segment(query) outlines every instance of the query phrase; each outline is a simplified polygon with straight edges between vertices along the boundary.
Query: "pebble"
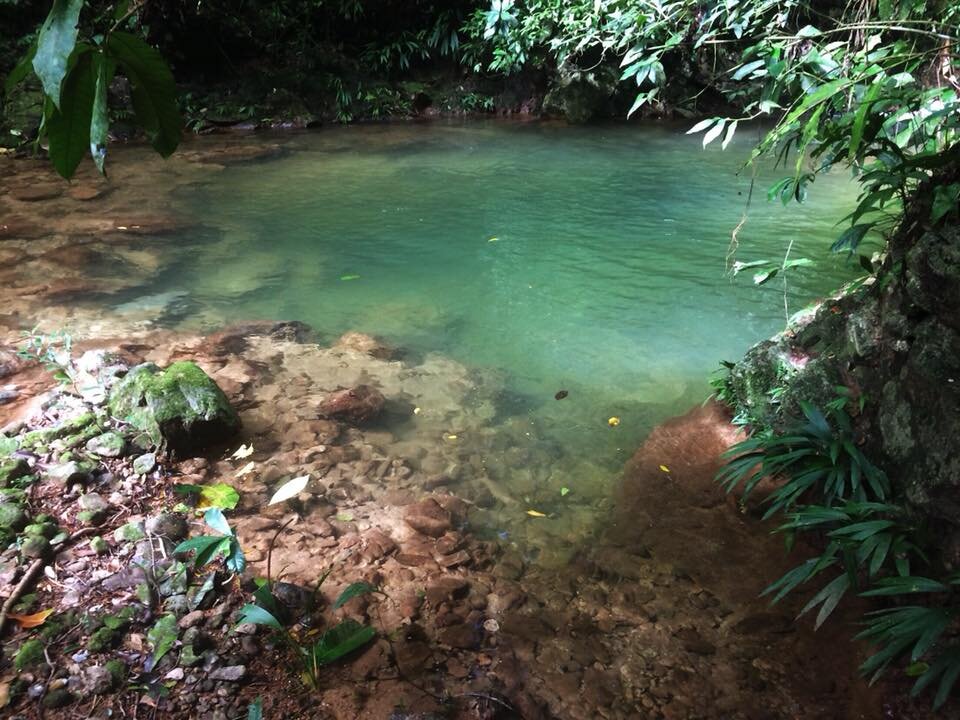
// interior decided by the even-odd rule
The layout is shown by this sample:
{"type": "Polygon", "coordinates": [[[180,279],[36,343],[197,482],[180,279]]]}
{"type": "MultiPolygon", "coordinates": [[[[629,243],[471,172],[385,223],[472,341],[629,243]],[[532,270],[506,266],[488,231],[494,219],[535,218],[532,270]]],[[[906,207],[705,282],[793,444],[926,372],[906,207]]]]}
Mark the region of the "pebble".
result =
{"type": "Polygon", "coordinates": [[[135,458],[132,465],[132,468],[135,474],[144,475],[154,470],[156,466],[156,456],[152,453],[146,453],[135,458]]]}
{"type": "Polygon", "coordinates": [[[242,679],[246,674],[246,666],[242,665],[235,665],[216,669],[210,672],[208,676],[210,680],[215,680],[236,682],[242,679]]]}

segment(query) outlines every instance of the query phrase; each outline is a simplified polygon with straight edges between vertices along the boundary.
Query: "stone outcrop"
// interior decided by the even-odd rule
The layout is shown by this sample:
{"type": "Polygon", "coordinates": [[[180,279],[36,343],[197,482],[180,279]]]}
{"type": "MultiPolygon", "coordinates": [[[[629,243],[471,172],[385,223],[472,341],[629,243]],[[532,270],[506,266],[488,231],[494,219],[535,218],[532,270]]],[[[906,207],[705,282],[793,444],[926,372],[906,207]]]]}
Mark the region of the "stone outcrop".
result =
{"type": "Polygon", "coordinates": [[[946,534],[942,559],[949,567],[960,567],[960,415],[960,251],[960,229],[949,226],[926,230],[908,214],[901,231],[894,237],[876,279],[858,288],[851,288],[794,317],[785,332],[755,346],[731,370],[727,389],[742,420],[754,426],[781,429],[799,415],[799,402],[804,399],[821,408],[838,396],[838,386],[854,401],[847,408],[855,414],[859,440],[868,456],[886,472],[905,501],[946,534]]]}

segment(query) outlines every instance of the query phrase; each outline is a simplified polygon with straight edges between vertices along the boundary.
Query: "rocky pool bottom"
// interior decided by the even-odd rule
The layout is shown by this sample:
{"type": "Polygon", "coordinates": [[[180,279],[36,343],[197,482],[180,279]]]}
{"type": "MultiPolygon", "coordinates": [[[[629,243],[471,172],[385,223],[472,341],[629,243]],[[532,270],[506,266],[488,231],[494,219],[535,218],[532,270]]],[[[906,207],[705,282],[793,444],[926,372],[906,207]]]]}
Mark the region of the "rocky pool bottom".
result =
{"type": "MultiPolygon", "coordinates": [[[[855,678],[856,652],[840,620],[817,635],[793,619],[797,605],[770,607],[757,595],[766,582],[788,566],[780,540],[721,493],[713,482],[719,455],[737,436],[722,407],[708,404],[656,428],[630,461],[605,517],[559,566],[539,565],[531,549],[559,545],[569,526],[557,516],[534,517],[475,462],[484,442],[483,393],[465,367],[439,357],[413,363],[393,359],[394,350],[356,332],[327,347],[308,341],[297,323],[256,323],[205,336],[156,331],[120,340],[83,343],[76,350],[84,388],[103,386],[106,393],[52,387],[48,372],[5,351],[2,371],[19,396],[0,407],[4,433],[22,448],[6,464],[5,510],[17,505],[25,516],[7,529],[20,538],[0,556],[6,596],[35,564],[33,580],[14,610],[21,616],[52,608],[43,625],[7,634],[0,683],[10,716],[85,717],[132,716],[238,718],[261,696],[266,717],[343,718],[880,718],[893,711],[883,698],[897,689],[868,689],[855,678]],[[142,362],[163,366],[192,361],[221,387],[242,424],[229,440],[202,452],[181,450],[179,457],[145,454],[143,432],[115,419],[109,388],[142,362]],[[239,607],[251,599],[252,579],[267,575],[267,561],[306,633],[348,616],[378,629],[375,641],[325,670],[317,692],[299,684],[290,653],[263,628],[237,624],[239,607]],[[250,564],[240,578],[218,565],[196,571],[172,550],[184,537],[205,533],[202,520],[183,508],[175,485],[231,484],[240,492],[239,505],[226,513],[250,564]],[[395,419],[413,406],[433,409],[411,416],[431,427],[432,442],[405,438],[395,419]],[[331,605],[343,587],[360,580],[377,586],[383,594],[359,597],[334,612],[331,605]],[[289,502],[266,504],[285,478],[309,475],[305,489],[289,502]],[[333,571],[312,604],[308,592],[327,569],[333,571]],[[155,665],[151,659],[161,641],[171,648],[155,665]],[[506,530],[488,538],[492,515],[506,530]],[[449,427],[471,428],[452,440],[449,427]]],[[[921,711],[897,707],[895,717],[922,717],[921,711]]]]}
{"type": "Polygon", "coordinates": [[[645,439],[624,433],[624,445],[643,444],[623,472],[602,472],[582,450],[544,441],[551,429],[504,411],[504,378],[437,354],[411,355],[358,333],[322,341],[297,322],[233,325],[214,314],[192,319],[200,331],[169,329],[179,311],[176,297],[124,305],[119,298],[168,269],[171,240],[191,231],[168,213],[168,195],[152,190],[209,181],[230,164],[282,151],[276,146],[233,138],[182,152],[172,162],[117,163],[110,184],[88,172],[66,187],[38,160],[0,162],[0,400],[0,422],[7,438],[47,431],[89,411],[100,417],[96,430],[124,435],[119,455],[83,428],[72,452],[80,467],[64,468],[59,455],[78,435],[54,430],[43,447],[25,451],[6,494],[17,542],[0,555],[3,596],[24,582],[15,615],[53,609],[40,628],[22,628],[8,618],[0,685],[4,714],[27,717],[245,717],[248,703],[262,696],[266,717],[395,718],[833,718],[926,717],[925,705],[903,705],[901,686],[868,688],[856,679],[857,649],[849,643],[850,623],[839,617],[815,636],[807,624],[793,624],[797,603],[771,607],[757,594],[790,565],[781,541],[713,484],[719,455],[736,437],[722,408],[710,404],[656,427],[645,439]],[[111,379],[141,363],[195,362],[222,388],[242,425],[217,447],[143,459],[126,426],[104,415],[104,397],[76,398],[54,386],[48,371],[15,357],[21,331],[35,326],[72,331],[92,373],[111,379]],[[325,672],[319,691],[306,691],[292,670],[292,656],[262,629],[235,625],[254,578],[267,575],[268,554],[273,577],[286,582],[292,604],[332,569],[303,633],[351,616],[378,629],[378,639],[325,672]],[[174,485],[237,487],[240,504],[227,514],[250,563],[243,577],[182,570],[171,550],[183,536],[205,533],[200,518],[174,510],[183,500],[174,485]],[[331,603],[343,586],[363,579],[385,594],[361,597],[334,612],[331,603]],[[305,490],[289,502],[267,506],[271,493],[287,478],[310,476],[305,490]],[[159,624],[177,637],[154,667],[159,624]],[[241,445],[254,448],[249,457],[232,458],[241,445]]]}

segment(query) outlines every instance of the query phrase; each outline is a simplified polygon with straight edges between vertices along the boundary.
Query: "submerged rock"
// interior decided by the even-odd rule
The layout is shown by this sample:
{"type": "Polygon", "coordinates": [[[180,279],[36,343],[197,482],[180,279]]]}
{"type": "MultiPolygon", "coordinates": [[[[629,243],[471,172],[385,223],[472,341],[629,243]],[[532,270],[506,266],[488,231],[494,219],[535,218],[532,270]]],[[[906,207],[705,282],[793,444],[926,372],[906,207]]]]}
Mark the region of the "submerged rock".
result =
{"type": "Polygon", "coordinates": [[[373,337],[363,333],[350,331],[346,333],[339,338],[332,348],[339,350],[348,350],[369,355],[375,358],[383,360],[390,360],[395,358],[397,354],[396,348],[373,337]]]}
{"type": "Polygon", "coordinates": [[[322,415],[347,421],[357,425],[366,423],[376,418],[382,411],[386,400],[380,391],[369,385],[356,385],[358,386],[337,391],[328,396],[320,405],[319,410],[322,415]]]}
{"type": "Polygon", "coordinates": [[[152,443],[164,445],[176,453],[198,449],[230,438],[240,427],[239,419],[220,387],[193,362],[181,361],[162,369],[152,363],[146,363],[135,367],[110,390],[109,406],[112,415],[130,424],[146,435],[152,443]]]}

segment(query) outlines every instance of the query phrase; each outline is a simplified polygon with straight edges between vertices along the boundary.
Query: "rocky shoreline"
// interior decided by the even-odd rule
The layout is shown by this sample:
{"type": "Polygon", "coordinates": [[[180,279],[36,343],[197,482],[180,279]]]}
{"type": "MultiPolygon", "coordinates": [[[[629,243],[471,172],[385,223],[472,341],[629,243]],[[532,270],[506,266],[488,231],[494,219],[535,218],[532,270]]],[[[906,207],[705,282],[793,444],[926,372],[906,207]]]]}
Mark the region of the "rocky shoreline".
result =
{"type": "MultiPolygon", "coordinates": [[[[259,323],[201,337],[160,333],[81,354],[75,367],[107,388],[85,400],[67,385],[1,407],[9,459],[4,461],[5,529],[15,541],[0,558],[7,587],[15,587],[37,557],[45,568],[13,608],[25,626],[50,609],[37,627],[21,627],[7,638],[1,688],[18,716],[97,717],[148,710],[169,717],[243,718],[249,703],[260,696],[266,717],[395,718],[630,718],[873,717],[879,698],[850,683],[856,659],[837,648],[828,659],[816,656],[819,639],[755,598],[762,580],[745,570],[772,552],[735,510],[709,490],[718,450],[731,440],[724,414],[715,406],[654,433],[629,468],[621,492],[625,511],[564,569],[539,568],[525,546],[507,537],[482,538],[484,505],[502,504],[482,481],[451,470],[462,453],[440,430],[433,447],[416,450],[376,423],[402,395],[390,381],[402,376],[409,405],[428,407],[424,395],[453,367],[407,366],[386,345],[354,332],[328,348],[304,341],[302,325],[259,323]],[[224,390],[242,425],[218,444],[179,444],[200,450],[161,452],[136,424],[115,416],[117,388],[151,362],[163,368],[195,363],[224,390]],[[376,639],[324,673],[321,687],[313,693],[298,682],[290,653],[267,630],[237,621],[267,565],[304,633],[347,617],[378,629],[376,639]],[[176,493],[176,487],[224,487],[237,489],[236,507],[224,510],[246,556],[247,568],[239,576],[218,560],[198,569],[174,547],[186,537],[207,534],[193,498],[176,493]],[[726,545],[732,527],[743,545],[734,563],[715,552],[706,562],[689,552],[694,534],[726,545]],[[266,505],[271,492],[295,475],[310,478],[301,493],[284,503],[266,505]],[[333,600],[348,584],[366,582],[384,593],[359,597],[333,612],[333,600]],[[693,437],[717,437],[699,461],[688,450],[693,437]],[[314,598],[309,590],[327,569],[333,573],[314,598]],[[655,486],[648,473],[656,471],[673,490],[655,486]],[[377,389],[357,390],[359,377],[377,389]],[[658,522],[643,522],[641,513],[656,514],[658,522]]],[[[524,517],[522,505],[514,511],[522,524],[551,523],[549,518],[524,517]]],[[[14,383],[37,369],[24,363],[6,381],[14,383]]],[[[234,427],[226,409],[222,411],[226,432],[234,427]]],[[[448,427],[453,404],[437,427],[448,427]]],[[[144,405],[165,414],[155,399],[144,405]]]]}

